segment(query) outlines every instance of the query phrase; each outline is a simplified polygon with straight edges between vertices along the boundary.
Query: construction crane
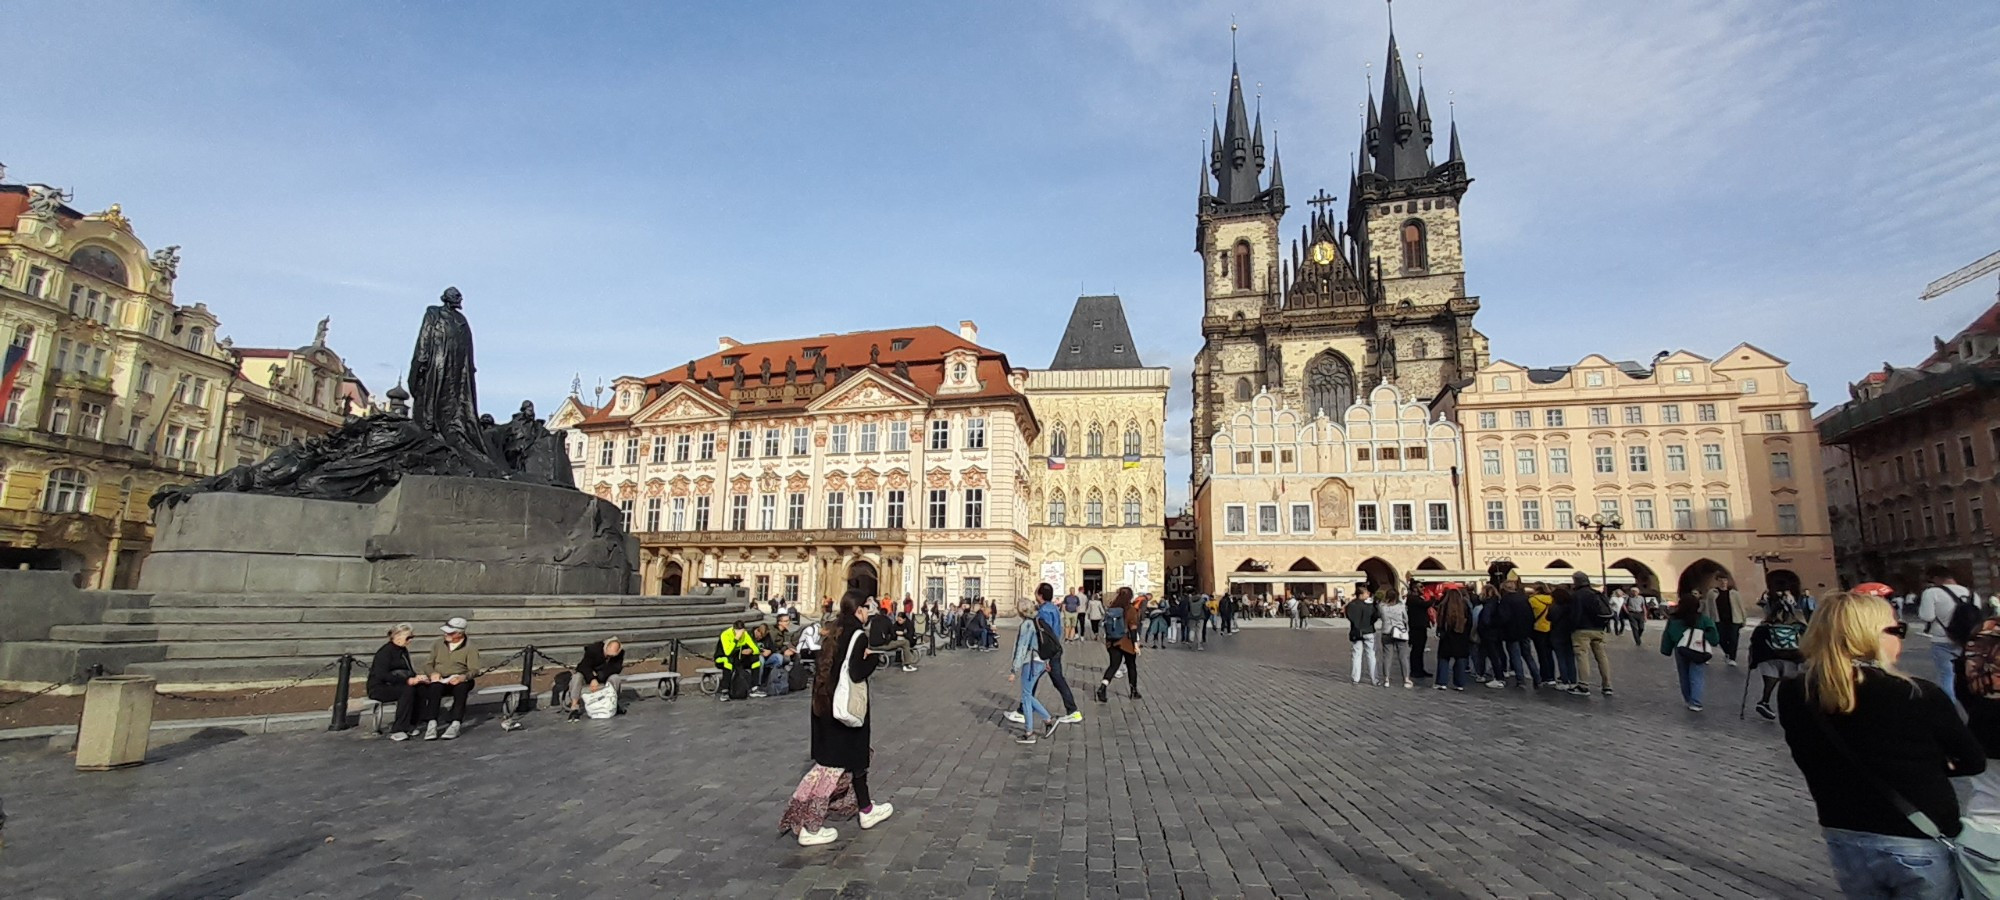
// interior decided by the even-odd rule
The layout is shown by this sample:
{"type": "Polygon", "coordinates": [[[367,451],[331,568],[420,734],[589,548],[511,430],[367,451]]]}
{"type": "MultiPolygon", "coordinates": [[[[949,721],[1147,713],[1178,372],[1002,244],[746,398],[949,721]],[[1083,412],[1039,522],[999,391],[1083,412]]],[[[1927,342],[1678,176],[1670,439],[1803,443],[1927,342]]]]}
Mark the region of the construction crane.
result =
{"type": "Polygon", "coordinates": [[[1928,301],[1965,285],[1983,276],[2000,270],[2000,250],[1930,283],[1919,297],[1920,301],[1928,301]]]}

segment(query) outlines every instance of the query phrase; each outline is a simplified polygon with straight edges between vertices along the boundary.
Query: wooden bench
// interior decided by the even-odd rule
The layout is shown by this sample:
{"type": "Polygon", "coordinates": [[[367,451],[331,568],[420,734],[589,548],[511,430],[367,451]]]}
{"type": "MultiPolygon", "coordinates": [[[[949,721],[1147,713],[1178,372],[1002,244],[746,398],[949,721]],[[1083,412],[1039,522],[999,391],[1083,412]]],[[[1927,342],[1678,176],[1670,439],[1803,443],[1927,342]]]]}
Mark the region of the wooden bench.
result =
{"type": "Polygon", "coordinates": [[[700,678],[700,688],[703,693],[714,695],[721,691],[723,684],[723,678],[726,673],[724,669],[713,667],[698,668],[697,673],[700,678]]]}
{"type": "Polygon", "coordinates": [[[349,700],[347,713],[358,719],[372,715],[373,732],[378,735],[384,731],[388,720],[384,711],[392,706],[365,696],[349,700]]]}
{"type": "Polygon", "coordinates": [[[530,695],[530,688],[519,683],[511,683],[479,688],[475,691],[475,697],[484,698],[498,696],[501,707],[501,727],[503,731],[513,731],[525,726],[517,720],[516,715],[523,703],[530,695]]]}
{"type": "Polygon", "coordinates": [[[661,700],[677,700],[680,691],[679,683],[682,676],[676,672],[657,672],[621,675],[621,686],[638,691],[649,685],[654,686],[661,700]]]}

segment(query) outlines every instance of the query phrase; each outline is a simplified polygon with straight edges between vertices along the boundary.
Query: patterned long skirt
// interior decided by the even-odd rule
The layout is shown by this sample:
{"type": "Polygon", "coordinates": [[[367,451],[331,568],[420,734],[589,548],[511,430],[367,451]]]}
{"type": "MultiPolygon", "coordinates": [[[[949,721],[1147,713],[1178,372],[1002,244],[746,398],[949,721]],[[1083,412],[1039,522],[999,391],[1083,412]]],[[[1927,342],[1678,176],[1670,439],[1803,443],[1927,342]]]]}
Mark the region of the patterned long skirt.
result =
{"type": "Polygon", "coordinates": [[[852,788],[851,775],[845,770],[815,764],[804,776],[786,808],[779,825],[781,834],[797,831],[817,831],[830,818],[849,818],[859,815],[858,802],[852,788]]]}

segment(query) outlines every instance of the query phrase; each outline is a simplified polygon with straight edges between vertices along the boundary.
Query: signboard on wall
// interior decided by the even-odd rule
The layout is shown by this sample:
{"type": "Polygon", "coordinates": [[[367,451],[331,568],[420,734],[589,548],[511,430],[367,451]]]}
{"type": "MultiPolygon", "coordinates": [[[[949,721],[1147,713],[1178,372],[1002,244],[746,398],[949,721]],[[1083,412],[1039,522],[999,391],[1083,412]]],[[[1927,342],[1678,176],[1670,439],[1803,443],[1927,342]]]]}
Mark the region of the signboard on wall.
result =
{"type": "Polygon", "coordinates": [[[1145,561],[1129,561],[1124,563],[1123,574],[1123,583],[1131,587],[1135,593],[1146,593],[1153,590],[1149,576],[1149,564],[1145,561]]]}
{"type": "Polygon", "coordinates": [[[1065,580],[1065,563],[1061,561],[1048,561],[1041,564],[1040,575],[1040,581],[1048,583],[1053,589],[1055,596],[1059,598],[1066,596],[1067,592],[1067,586],[1065,580]]]}

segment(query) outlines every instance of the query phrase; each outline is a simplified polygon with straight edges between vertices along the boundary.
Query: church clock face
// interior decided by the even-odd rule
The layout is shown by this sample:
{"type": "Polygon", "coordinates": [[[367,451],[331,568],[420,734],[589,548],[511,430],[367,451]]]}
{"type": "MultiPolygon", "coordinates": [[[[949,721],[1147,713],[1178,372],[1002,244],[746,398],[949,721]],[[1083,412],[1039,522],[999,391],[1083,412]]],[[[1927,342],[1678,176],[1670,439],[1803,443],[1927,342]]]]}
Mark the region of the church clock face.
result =
{"type": "Polygon", "coordinates": [[[1310,252],[1311,259],[1317,264],[1323,266],[1331,264],[1335,257],[1335,247],[1331,242],[1322,240],[1313,245],[1310,252]]]}

